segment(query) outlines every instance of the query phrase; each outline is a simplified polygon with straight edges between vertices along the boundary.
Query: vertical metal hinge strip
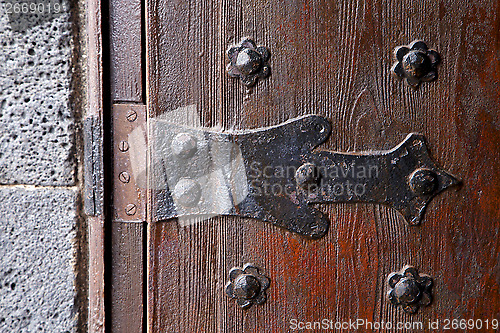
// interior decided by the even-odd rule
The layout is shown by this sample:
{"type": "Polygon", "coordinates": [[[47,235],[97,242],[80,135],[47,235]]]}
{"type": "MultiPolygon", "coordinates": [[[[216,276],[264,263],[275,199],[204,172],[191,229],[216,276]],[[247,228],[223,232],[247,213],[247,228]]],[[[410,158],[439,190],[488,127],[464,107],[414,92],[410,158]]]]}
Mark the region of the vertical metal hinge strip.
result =
{"type": "Polygon", "coordinates": [[[146,195],[146,153],[147,149],[146,130],[146,106],[137,104],[115,104],[112,109],[113,115],[113,187],[113,221],[124,222],[141,222],[145,221],[146,195]]]}
{"type": "Polygon", "coordinates": [[[102,165],[102,130],[100,120],[97,116],[89,116],[84,121],[84,195],[84,211],[87,216],[98,216],[103,214],[103,198],[102,165]]]}

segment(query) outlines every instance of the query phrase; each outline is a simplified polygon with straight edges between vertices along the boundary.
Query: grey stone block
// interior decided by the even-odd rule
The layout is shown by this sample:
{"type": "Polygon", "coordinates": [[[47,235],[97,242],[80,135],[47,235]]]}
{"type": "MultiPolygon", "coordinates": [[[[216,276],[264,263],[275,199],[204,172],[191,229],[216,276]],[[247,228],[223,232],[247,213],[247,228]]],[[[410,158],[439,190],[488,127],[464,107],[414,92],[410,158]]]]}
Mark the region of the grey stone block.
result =
{"type": "Polygon", "coordinates": [[[57,3],[53,0],[45,1],[25,0],[29,3],[45,3],[45,12],[39,15],[25,14],[8,14],[6,4],[25,3],[24,1],[0,0],[0,184],[71,185],[75,183],[74,137],[75,133],[75,118],[70,104],[71,96],[72,60],[71,56],[72,45],[69,6],[67,2],[56,12],[53,6],[50,12],[47,3],[57,3]]]}
{"type": "Polygon", "coordinates": [[[75,284],[74,261],[76,226],[76,211],[77,193],[70,189],[34,189],[10,188],[0,188],[0,332],[72,332],[76,330],[77,320],[77,313],[75,305],[75,284]]]}

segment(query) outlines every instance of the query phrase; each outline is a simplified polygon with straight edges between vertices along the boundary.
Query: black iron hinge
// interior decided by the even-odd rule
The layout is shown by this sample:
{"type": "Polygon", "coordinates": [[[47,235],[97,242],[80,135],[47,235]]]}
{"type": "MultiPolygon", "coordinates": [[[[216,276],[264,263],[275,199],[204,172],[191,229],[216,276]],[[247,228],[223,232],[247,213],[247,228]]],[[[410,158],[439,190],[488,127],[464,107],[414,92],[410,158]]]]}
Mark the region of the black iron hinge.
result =
{"type": "Polygon", "coordinates": [[[339,202],[361,202],[385,204],[397,210],[412,225],[419,224],[423,217],[425,208],[432,198],[445,189],[459,182],[455,177],[441,169],[430,158],[424,136],[410,133],[403,142],[391,150],[345,153],[314,149],[329,137],[331,130],[330,122],[324,117],[310,115],[291,120],[274,127],[230,133],[183,126],[165,119],[150,121],[151,153],[149,184],[154,196],[153,222],[173,218],[205,218],[218,215],[230,215],[253,218],[269,222],[302,235],[314,238],[322,237],[328,230],[329,218],[313,206],[318,203],[339,202]]]}

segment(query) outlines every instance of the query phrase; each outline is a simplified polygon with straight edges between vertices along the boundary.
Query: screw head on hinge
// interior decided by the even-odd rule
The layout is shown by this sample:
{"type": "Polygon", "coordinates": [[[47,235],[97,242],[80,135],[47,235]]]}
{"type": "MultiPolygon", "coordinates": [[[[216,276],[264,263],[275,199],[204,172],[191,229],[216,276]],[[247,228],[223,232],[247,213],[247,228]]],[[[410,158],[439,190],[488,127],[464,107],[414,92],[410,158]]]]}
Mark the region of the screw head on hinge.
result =
{"type": "Polygon", "coordinates": [[[121,152],[124,152],[128,151],[129,147],[129,143],[127,141],[123,140],[119,143],[118,147],[121,152]]]}
{"type": "Polygon", "coordinates": [[[129,183],[130,179],[130,174],[128,172],[124,171],[119,174],[119,180],[123,183],[129,183]]]}
{"type": "Polygon", "coordinates": [[[134,204],[128,204],[125,208],[125,213],[129,216],[134,216],[137,210],[137,206],[134,204]]]}
{"type": "Polygon", "coordinates": [[[134,122],[137,118],[137,112],[133,110],[129,110],[127,113],[126,117],[129,122],[134,122]]]}

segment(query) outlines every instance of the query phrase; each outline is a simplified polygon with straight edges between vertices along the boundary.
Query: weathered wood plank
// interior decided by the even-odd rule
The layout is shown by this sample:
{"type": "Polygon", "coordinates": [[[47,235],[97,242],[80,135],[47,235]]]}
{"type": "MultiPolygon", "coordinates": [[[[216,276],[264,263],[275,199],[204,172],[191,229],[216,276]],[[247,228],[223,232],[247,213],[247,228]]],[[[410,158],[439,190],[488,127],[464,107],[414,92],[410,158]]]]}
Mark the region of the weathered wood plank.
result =
{"type": "MultiPolygon", "coordinates": [[[[105,277],[104,266],[104,217],[101,212],[100,215],[87,217],[88,234],[88,243],[89,269],[88,276],[89,280],[88,285],[88,330],[91,332],[101,333],[105,332],[105,320],[104,283],[105,277]]],[[[86,2],[88,13],[86,16],[86,28],[88,36],[87,43],[88,54],[87,79],[87,107],[85,117],[95,117],[97,123],[102,127],[103,119],[103,92],[102,88],[103,77],[102,54],[102,21],[101,0],[90,0],[86,2]]],[[[102,189],[104,180],[102,178],[98,180],[102,189]]],[[[102,156],[98,156],[101,161],[100,166],[103,167],[102,156]]],[[[102,168],[99,173],[101,176],[104,174],[102,168]]],[[[100,202],[98,206],[102,207],[104,202],[100,202]]]]}
{"type": "Polygon", "coordinates": [[[142,26],[142,6],[140,0],[127,1],[119,0],[113,0],[109,2],[110,64],[110,69],[111,97],[113,102],[143,102],[143,82],[142,73],[143,69],[142,50],[143,37],[142,26]]]}
{"type": "Polygon", "coordinates": [[[105,314],[104,267],[104,225],[102,217],[89,216],[87,220],[88,221],[89,243],[89,283],[88,296],[89,300],[88,307],[88,330],[91,332],[105,332],[105,314]]]}
{"type": "Polygon", "coordinates": [[[464,2],[460,1],[311,1],[277,2],[261,1],[175,2],[150,0],[147,5],[148,106],[150,117],[193,104],[203,125],[239,129],[273,125],[301,114],[315,113],[328,116],[333,124],[333,135],[323,147],[341,151],[392,148],[411,131],[426,134],[433,158],[443,167],[464,180],[463,187],[443,193],[431,202],[422,226],[412,228],[395,212],[383,206],[338,204],[320,206],[333,221],[328,235],[321,240],[311,241],[259,221],[221,217],[181,227],[176,221],[153,223],[149,227],[148,322],[152,332],[281,332],[289,330],[290,320],[313,321],[325,318],[338,322],[359,319],[375,321],[422,321],[441,319],[497,318],[500,314],[499,291],[500,172],[496,166],[500,157],[499,74],[500,23],[499,4],[493,1],[464,2]],[[439,69],[439,79],[415,91],[392,78],[389,71],[393,62],[392,49],[420,38],[442,54],[443,62],[439,69]],[[386,299],[386,276],[407,264],[412,264],[435,279],[435,303],[412,317],[391,306],[386,299]],[[247,94],[238,81],[225,75],[225,49],[246,35],[271,49],[272,76],[247,94]],[[268,302],[244,312],[222,293],[229,269],[247,262],[257,264],[271,279],[268,302]]]}
{"type": "Polygon", "coordinates": [[[111,257],[110,303],[111,307],[111,328],[112,332],[143,332],[144,324],[144,263],[145,223],[113,222],[111,225],[112,240],[111,245],[112,252],[111,257]]]}

